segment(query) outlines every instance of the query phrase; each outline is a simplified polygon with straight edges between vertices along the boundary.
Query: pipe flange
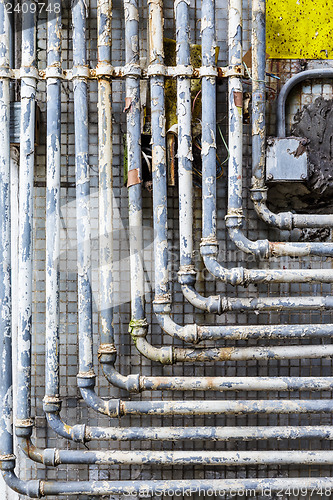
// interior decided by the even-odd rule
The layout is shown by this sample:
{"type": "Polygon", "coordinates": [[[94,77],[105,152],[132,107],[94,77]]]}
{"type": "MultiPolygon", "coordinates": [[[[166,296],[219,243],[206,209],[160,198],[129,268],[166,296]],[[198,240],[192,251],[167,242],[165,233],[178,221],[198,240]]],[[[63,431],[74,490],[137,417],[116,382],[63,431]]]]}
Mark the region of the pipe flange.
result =
{"type": "Polygon", "coordinates": [[[97,78],[106,77],[112,77],[114,74],[114,68],[110,63],[100,62],[99,62],[95,70],[95,75],[97,78]]]}
{"type": "Polygon", "coordinates": [[[64,77],[63,71],[61,67],[59,66],[49,66],[51,67],[47,67],[45,71],[45,77],[46,79],[50,78],[57,79],[63,79],[64,77]]]}
{"type": "Polygon", "coordinates": [[[140,320],[136,320],[132,319],[129,324],[129,332],[134,338],[137,337],[141,337],[145,338],[147,334],[148,327],[148,323],[146,319],[145,318],[140,320]]]}
{"type": "Polygon", "coordinates": [[[165,65],[161,64],[150,64],[147,69],[147,73],[146,73],[148,77],[155,76],[166,76],[167,74],[167,70],[165,65]]]}
{"type": "Polygon", "coordinates": [[[40,78],[39,73],[36,67],[28,67],[22,66],[20,69],[20,78],[29,78],[37,80],[41,79],[40,78]]]}
{"type": "Polygon", "coordinates": [[[142,72],[141,67],[137,64],[126,64],[123,68],[123,76],[130,76],[138,78],[141,77],[142,72]]]}
{"type": "Polygon", "coordinates": [[[206,238],[202,238],[200,244],[200,252],[202,256],[211,256],[216,257],[218,254],[218,243],[216,238],[214,237],[208,237],[206,238]]]}
{"type": "Polygon", "coordinates": [[[13,454],[9,454],[7,455],[0,455],[0,470],[5,471],[10,471],[14,470],[15,466],[16,456],[13,454]]]}
{"type": "Polygon", "coordinates": [[[90,75],[89,67],[84,65],[79,65],[81,66],[73,66],[72,70],[71,71],[71,78],[74,79],[78,78],[79,79],[89,79],[90,75]]]}
{"type": "Polygon", "coordinates": [[[199,70],[199,75],[201,78],[204,77],[217,77],[218,75],[218,71],[216,67],[212,66],[202,66],[199,70]]]}

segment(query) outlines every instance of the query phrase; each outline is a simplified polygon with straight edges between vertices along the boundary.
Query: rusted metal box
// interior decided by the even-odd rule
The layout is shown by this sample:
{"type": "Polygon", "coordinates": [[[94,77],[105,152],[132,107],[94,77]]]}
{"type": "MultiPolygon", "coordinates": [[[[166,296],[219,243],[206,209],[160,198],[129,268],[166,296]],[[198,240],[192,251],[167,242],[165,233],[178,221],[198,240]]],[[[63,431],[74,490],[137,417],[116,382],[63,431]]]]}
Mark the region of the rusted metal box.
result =
{"type": "Polygon", "coordinates": [[[308,178],[308,168],[307,139],[294,137],[290,137],[286,138],[269,138],[267,145],[266,176],[266,182],[282,182],[303,181],[308,178]]]}

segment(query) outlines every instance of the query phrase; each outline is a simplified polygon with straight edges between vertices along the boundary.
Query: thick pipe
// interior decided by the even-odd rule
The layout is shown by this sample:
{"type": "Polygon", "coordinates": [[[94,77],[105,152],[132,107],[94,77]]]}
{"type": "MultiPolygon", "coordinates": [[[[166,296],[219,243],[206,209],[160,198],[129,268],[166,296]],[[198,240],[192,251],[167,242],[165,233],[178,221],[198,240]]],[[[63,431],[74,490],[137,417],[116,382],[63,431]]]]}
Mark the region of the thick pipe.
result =
{"type": "MultiPolygon", "coordinates": [[[[60,284],[60,264],[59,260],[60,250],[60,187],[61,165],[61,79],[54,76],[47,79],[47,178],[46,201],[46,293],[47,300],[46,317],[46,327],[47,331],[46,340],[45,387],[46,396],[59,396],[59,332],[60,310],[59,304],[60,284]]],[[[55,14],[54,9],[57,0],[49,0],[50,11],[48,15],[48,39],[47,62],[49,71],[61,71],[61,13],[55,14]]]]}
{"type": "Polygon", "coordinates": [[[32,276],[33,204],[34,160],[35,124],[35,105],[36,87],[38,76],[36,65],[36,29],[34,8],[35,4],[34,0],[27,0],[27,12],[22,14],[22,57],[21,100],[20,147],[19,198],[20,202],[19,209],[19,312],[18,341],[18,363],[17,378],[18,382],[17,411],[17,420],[24,420],[30,418],[31,396],[30,392],[31,382],[31,339],[32,317],[32,276]]]}
{"type": "Polygon", "coordinates": [[[9,43],[9,19],[6,9],[6,2],[1,0],[0,5],[0,69],[1,73],[0,82],[0,206],[0,280],[1,284],[0,291],[0,357],[1,361],[0,372],[0,455],[13,455],[12,418],[12,372],[6,368],[11,362],[12,353],[11,332],[11,223],[10,196],[10,166],[11,162],[10,151],[10,77],[9,72],[10,66],[9,43]]]}

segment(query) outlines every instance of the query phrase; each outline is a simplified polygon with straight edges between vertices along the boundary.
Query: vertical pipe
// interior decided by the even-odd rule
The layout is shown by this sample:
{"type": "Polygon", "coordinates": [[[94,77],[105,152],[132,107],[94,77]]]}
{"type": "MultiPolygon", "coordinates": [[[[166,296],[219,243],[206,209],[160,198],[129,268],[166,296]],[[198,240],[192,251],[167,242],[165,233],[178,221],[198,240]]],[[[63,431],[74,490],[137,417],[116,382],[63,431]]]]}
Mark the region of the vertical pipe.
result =
{"type": "MultiPolygon", "coordinates": [[[[47,78],[47,179],[46,202],[46,297],[47,304],[46,313],[46,371],[45,376],[46,396],[59,397],[59,305],[60,283],[60,264],[59,260],[60,250],[60,186],[61,164],[61,83],[60,78],[47,78]]],[[[58,0],[49,0],[48,27],[47,65],[49,69],[61,69],[61,13],[55,13],[54,7],[58,0]]]]}
{"type": "Polygon", "coordinates": [[[76,199],[77,233],[78,285],[78,318],[79,340],[79,372],[93,376],[93,356],[92,349],[93,343],[92,334],[92,302],[91,279],[91,249],[90,240],[91,236],[90,225],[90,188],[88,146],[89,142],[88,135],[88,108],[87,79],[84,72],[87,66],[86,47],[86,4],[84,0],[78,0],[73,3],[72,13],[73,27],[73,70],[75,75],[74,82],[74,112],[75,134],[75,158],[76,180],[76,199]]]}
{"type": "Polygon", "coordinates": [[[19,315],[18,340],[18,370],[17,374],[18,384],[18,395],[17,416],[18,420],[26,420],[30,418],[31,400],[30,388],[31,384],[31,338],[32,316],[32,249],[33,227],[33,198],[34,164],[35,116],[35,107],[36,85],[38,75],[36,65],[36,29],[34,8],[35,4],[34,0],[26,0],[27,12],[22,14],[22,64],[21,97],[20,156],[19,191],[19,198],[20,202],[19,213],[19,315]]]}
{"type": "MultiPolygon", "coordinates": [[[[167,220],[167,180],[166,157],[165,105],[164,82],[164,76],[152,75],[150,81],[151,105],[152,154],[153,198],[154,228],[155,237],[154,242],[155,278],[155,300],[170,300],[169,294],[168,265],[167,220]]],[[[163,32],[163,8],[161,0],[149,0],[149,34],[150,68],[151,72],[154,73],[154,66],[164,64],[163,32]]]]}
{"type": "Polygon", "coordinates": [[[146,327],[144,307],[144,277],[142,257],[143,242],[142,237],[142,176],[141,153],[141,124],[140,101],[140,81],[139,62],[139,16],[137,0],[124,0],[125,18],[125,40],[126,74],[126,108],[128,168],[129,226],[130,258],[131,286],[131,317],[130,330],[136,327],[146,327]]]}
{"type": "MultiPolygon", "coordinates": [[[[243,93],[241,76],[230,76],[228,81],[229,105],[229,149],[230,155],[228,165],[228,211],[230,216],[242,216],[242,118],[242,103],[243,93]]],[[[229,0],[229,15],[228,34],[229,56],[229,65],[231,68],[242,65],[242,0],[229,0]]]]}
{"type": "Polygon", "coordinates": [[[13,455],[12,404],[12,370],[7,368],[11,366],[11,268],[10,219],[11,215],[10,206],[10,87],[9,70],[10,66],[9,53],[9,20],[4,0],[0,1],[0,67],[1,71],[0,84],[0,208],[0,286],[0,362],[0,455],[13,455]],[[8,76],[4,75],[8,72],[8,76]]]}
{"type": "MultiPolygon", "coordinates": [[[[99,301],[100,331],[101,345],[113,343],[113,279],[112,275],[113,247],[112,178],[112,105],[111,82],[109,77],[101,76],[98,81],[98,114],[99,160],[99,275],[100,282],[99,301]]],[[[111,65],[111,20],[112,4],[111,0],[98,0],[98,65],[111,65]]]]}
{"type": "MultiPolygon", "coordinates": [[[[181,236],[180,241],[180,266],[192,266],[193,243],[192,236],[193,213],[192,198],[192,145],[191,122],[191,82],[189,77],[184,75],[179,75],[177,78],[177,108],[178,130],[178,162],[179,184],[179,231],[181,236]]],[[[175,5],[176,31],[176,64],[182,68],[190,67],[190,43],[189,2],[186,0],[179,0],[175,5]]]]}
{"type": "MultiPolygon", "coordinates": [[[[202,180],[202,196],[203,218],[202,237],[205,239],[211,239],[216,240],[216,78],[213,76],[202,76],[202,180]]],[[[202,19],[201,23],[202,45],[202,63],[203,69],[208,69],[215,66],[215,0],[202,0],[202,19]]]]}

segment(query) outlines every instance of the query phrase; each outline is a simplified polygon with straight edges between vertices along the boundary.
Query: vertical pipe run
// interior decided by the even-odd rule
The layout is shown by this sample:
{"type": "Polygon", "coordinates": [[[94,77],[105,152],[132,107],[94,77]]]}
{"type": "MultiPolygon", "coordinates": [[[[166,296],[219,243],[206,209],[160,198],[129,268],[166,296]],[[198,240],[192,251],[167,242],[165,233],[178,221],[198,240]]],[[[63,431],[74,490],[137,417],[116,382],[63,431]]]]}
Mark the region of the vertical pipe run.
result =
{"type": "Polygon", "coordinates": [[[19,307],[18,344],[18,370],[17,374],[18,384],[18,393],[17,416],[18,420],[25,420],[30,418],[31,400],[30,388],[31,384],[31,338],[32,316],[32,249],[33,227],[33,198],[34,164],[35,116],[35,106],[36,86],[38,75],[36,65],[36,29],[34,8],[35,4],[34,0],[26,0],[27,12],[22,14],[22,68],[21,91],[20,160],[19,185],[19,198],[20,202],[19,213],[19,307]]]}
{"type": "Polygon", "coordinates": [[[86,47],[86,6],[84,0],[76,0],[73,4],[72,12],[73,22],[73,69],[77,71],[74,81],[74,109],[75,131],[75,157],[76,179],[76,196],[78,271],[78,301],[79,357],[79,372],[93,376],[92,302],[91,279],[90,216],[90,188],[88,146],[88,111],[87,80],[84,76],[84,70],[87,66],[86,47]]]}
{"type": "MultiPolygon", "coordinates": [[[[113,343],[113,279],[112,275],[113,255],[113,242],[112,183],[112,106],[111,83],[110,78],[103,76],[98,79],[98,126],[99,148],[98,152],[99,158],[99,270],[100,287],[99,294],[100,336],[102,345],[113,343]]],[[[98,65],[111,65],[111,26],[112,0],[98,0],[97,10],[98,32],[98,65]]]]}
{"type": "MultiPolygon", "coordinates": [[[[167,180],[166,157],[165,103],[164,84],[164,76],[153,75],[150,81],[151,105],[152,154],[153,198],[154,230],[155,234],[154,245],[155,275],[155,299],[169,300],[168,259],[167,224],[167,180]]],[[[149,36],[150,66],[152,73],[154,69],[154,65],[164,65],[163,32],[163,5],[161,0],[149,0],[149,36]]]]}
{"type": "MultiPolygon", "coordinates": [[[[237,215],[242,216],[242,182],[238,179],[242,179],[242,107],[243,93],[241,76],[230,76],[228,81],[229,105],[229,149],[230,155],[228,165],[228,209],[230,216],[237,215]]],[[[228,34],[229,56],[229,67],[242,66],[242,0],[229,0],[229,6],[228,10],[229,14],[228,34]]]]}
{"type": "Polygon", "coordinates": [[[142,177],[141,154],[141,127],[140,94],[139,51],[139,16],[137,0],[124,0],[125,16],[125,36],[126,44],[125,48],[126,66],[126,107],[128,166],[129,226],[130,256],[131,288],[131,321],[130,328],[146,325],[144,307],[144,277],[142,257],[143,246],[142,223],[142,177]]]}
{"type": "MultiPolygon", "coordinates": [[[[213,76],[202,76],[202,178],[203,218],[202,237],[205,239],[211,239],[216,240],[216,78],[213,76]]],[[[215,66],[215,0],[202,0],[202,18],[201,25],[202,47],[202,66],[208,69],[215,66]]]]}
{"type": "MultiPolygon", "coordinates": [[[[61,78],[47,78],[47,178],[46,201],[46,298],[47,302],[46,313],[46,372],[45,377],[46,397],[59,397],[59,318],[60,270],[60,187],[61,162],[61,78]]],[[[55,13],[55,5],[58,0],[49,0],[50,11],[48,15],[48,41],[47,62],[48,68],[61,68],[61,13],[55,13]]]]}
{"type": "Polygon", "coordinates": [[[11,364],[12,351],[11,334],[11,251],[10,236],[11,230],[10,223],[11,219],[10,202],[10,87],[9,70],[10,66],[9,53],[9,19],[6,11],[5,0],[1,0],[0,5],[0,66],[2,74],[0,81],[0,205],[0,293],[0,419],[0,455],[12,455],[13,451],[12,424],[12,371],[7,369],[11,364]],[[8,70],[8,77],[4,76],[8,70]]]}
{"type": "MultiPolygon", "coordinates": [[[[192,145],[191,122],[191,81],[189,77],[184,75],[179,75],[177,78],[177,107],[178,129],[178,161],[179,183],[179,219],[180,245],[180,266],[192,266],[192,260],[193,246],[192,233],[193,215],[192,196],[189,196],[193,189],[192,182],[192,145]]],[[[190,66],[190,43],[189,0],[180,0],[175,3],[176,33],[176,64],[185,69],[190,66]]]]}
{"type": "Polygon", "coordinates": [[[252,187],[261,189],[265,188],[265,94],[266,90],[265,86],[266,54],[265,8],[265,0],[253,0],[252,3],[252,187]]]}

